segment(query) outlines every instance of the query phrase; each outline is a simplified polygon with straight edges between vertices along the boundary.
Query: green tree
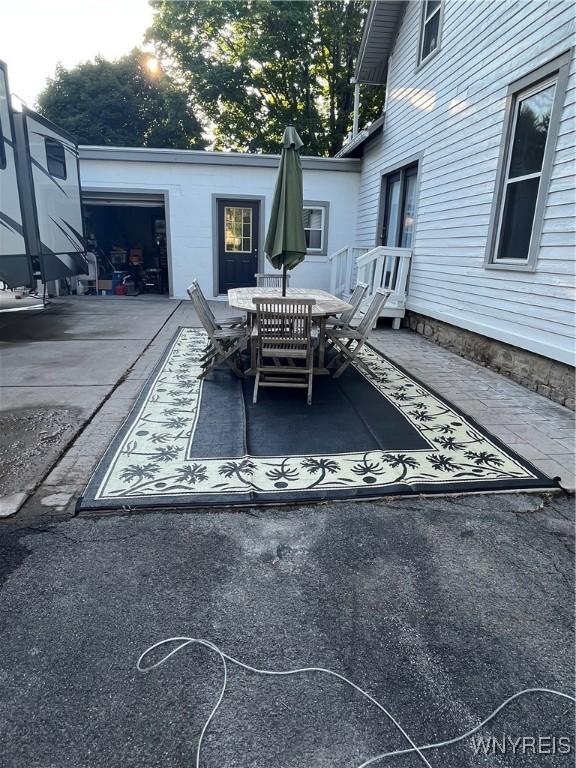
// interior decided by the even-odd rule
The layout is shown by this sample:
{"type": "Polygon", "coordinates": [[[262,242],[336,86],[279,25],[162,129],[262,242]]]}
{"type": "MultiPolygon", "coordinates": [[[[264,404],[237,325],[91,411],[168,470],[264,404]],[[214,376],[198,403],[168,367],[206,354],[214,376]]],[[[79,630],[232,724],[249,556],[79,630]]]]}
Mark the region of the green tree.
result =
{"type": "MultiPolygon", "coordinates": [[[[154,43],[159,56],[171,66],[174,76],[188,87],[202,113],[212,123],[216,149],[230,149],[244,151],[277,152],[285,125],[295,124],[305,144],[305,153],[311,155],[332,155],[340,149],[352,125],[353,95],[352,77],[368,3],[364,0],[194,0],[183,2],[152,0],[155,15],[147,38],[154,43]]],[[[366,89],[361,118],[362,123],[375,119],[382,111],[383,89],[366,89]]]]}
{"type": "Polygon", "coordinates": [[[146,66],[150,56],[136,49],[114,62],[97,57],[94,62],[83,63],[70,70],[58,67],[56,74],[39,97],[39,111],[75,136],[80,143],[98,145],[161,147],[200,149],[205,148],[201,127],[192,110],[189,96],[182,87],[175,85],[161,69],[154,73],[146,66]]]}

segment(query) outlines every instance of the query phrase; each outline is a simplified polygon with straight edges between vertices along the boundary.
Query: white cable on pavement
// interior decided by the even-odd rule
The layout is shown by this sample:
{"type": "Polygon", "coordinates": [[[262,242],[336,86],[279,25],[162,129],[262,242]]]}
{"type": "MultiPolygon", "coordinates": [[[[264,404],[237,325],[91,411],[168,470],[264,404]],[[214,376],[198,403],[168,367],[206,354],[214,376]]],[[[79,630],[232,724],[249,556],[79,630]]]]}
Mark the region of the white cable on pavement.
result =
{"type": "Polygon", "coordinates": [[[146,673],[162,665],[171,657],[189,645],[195,644],[203,646],[215,652],[221,659],[223,670],[223,684],[218,698],[201,731],[196,750],[196,768],[200,768],[201,748],[204,735],[221,704],[226,691],[228,678],[227,661],[257,674],[272,676],[284,676],[315,672],[327,674],[341,680],[368,699],[386,715],[407,740],[411,747],[382,753],[363,762],[358,768],[364,768],[386,758],[412,753],[416,753],[428,768],[433,768],[423,753],[426,750],[437,749],[457,743],[473,735],[488,723],[504,708],[515,699],[531,693],[543,693],[557,696],[576,702],[573,696],[549,688],[531,688],[525,689],[509,697],[479,724],[465,733],[448,740],[417,746],[411,738],[388,710],[368,693],[354,683],[338,673],[322,667],[309,667],[280,671],[255,668],[225,653],[211,641],[199,638],[181,637],[171,637],[158,642],[146,649],[140,656],[136,665],[139,672],[146,673]],[[148,666],[141,666],[145,657],[155,649],[169,643],[179,644],[155,663],[148,666]]]}

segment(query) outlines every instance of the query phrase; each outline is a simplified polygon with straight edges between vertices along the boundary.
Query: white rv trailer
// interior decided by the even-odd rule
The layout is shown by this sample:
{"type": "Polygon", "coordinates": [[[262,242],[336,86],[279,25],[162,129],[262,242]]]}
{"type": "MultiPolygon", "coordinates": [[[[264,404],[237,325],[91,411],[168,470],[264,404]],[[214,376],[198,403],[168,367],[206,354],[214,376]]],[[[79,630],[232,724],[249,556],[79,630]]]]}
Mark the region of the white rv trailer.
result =
{"type": "Polygon", "coordinates": [[[0,61],[0,280],[11,288],[27,286],[35,288],[37,279],[47,282],[87,272],[79,175],[78,147],[74,137],[26,107],[19,113],[12,108],[8,84],[6,65],[0,61]]]}

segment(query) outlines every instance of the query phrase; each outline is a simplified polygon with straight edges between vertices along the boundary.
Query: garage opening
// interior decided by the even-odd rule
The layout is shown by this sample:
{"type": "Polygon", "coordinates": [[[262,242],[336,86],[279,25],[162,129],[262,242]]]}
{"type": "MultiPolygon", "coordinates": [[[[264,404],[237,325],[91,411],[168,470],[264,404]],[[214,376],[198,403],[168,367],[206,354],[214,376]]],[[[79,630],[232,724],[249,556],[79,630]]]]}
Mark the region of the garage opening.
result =
{"type": "Polygon", "coordinates": [[[88,251],[91,264],[90,275],[86,278],[81,278],[81,292],[102,295],[137,295],[141,293],[170,294],[170,288],[168,263],[169,259],[166,225],[165,201],[163,193],[128,193],[101,191],[86,192],[82,193],[88,251]]]}

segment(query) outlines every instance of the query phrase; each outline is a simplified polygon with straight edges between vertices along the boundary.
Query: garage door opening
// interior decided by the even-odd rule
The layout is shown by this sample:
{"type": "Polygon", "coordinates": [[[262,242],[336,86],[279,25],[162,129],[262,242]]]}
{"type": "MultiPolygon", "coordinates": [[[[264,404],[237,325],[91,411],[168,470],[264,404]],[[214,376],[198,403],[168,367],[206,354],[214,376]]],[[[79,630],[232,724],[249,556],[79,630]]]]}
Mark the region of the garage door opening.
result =
{"type": "Polygon", "coordinates": [[[102,295],[136,295],[141,293],[170,294],[169,258],[164,195],[160,193],[124,193],[99,191],[82,193],[88,251],[91,256],[92,267],[89,280],[83,280],[83,292],[102,295]]]}

